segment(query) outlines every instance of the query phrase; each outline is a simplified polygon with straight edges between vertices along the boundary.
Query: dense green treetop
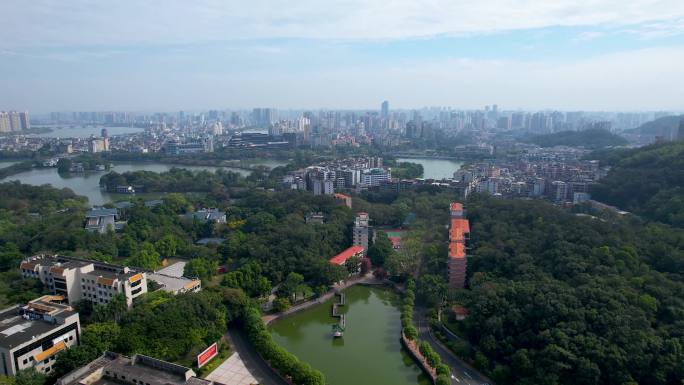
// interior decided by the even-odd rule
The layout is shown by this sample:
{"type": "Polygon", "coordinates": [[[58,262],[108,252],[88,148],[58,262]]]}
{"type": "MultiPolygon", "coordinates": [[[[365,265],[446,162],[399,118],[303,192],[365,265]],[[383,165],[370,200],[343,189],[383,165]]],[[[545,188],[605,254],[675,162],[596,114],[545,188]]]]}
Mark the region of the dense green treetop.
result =
{"type": "Polygon", "coordinates": [[[631,150],[599,154],[605,163],[611,167],[608,175],[592,188],[592,194],[595,199],[618,207],[649,219],[659,221],[680,227],[684,227],[684,141],[657,144],[631,150]]]}
{"type": "Polygon", "coordinates": [[[564,146],[581,147],[593,149],[606,147],[626,145],[628,141],[622,137],[604,129],[589,129],[580,131],[564,131],[555,133],[532,136],[525,140],[529,142],[543,147],[564,146]]]}

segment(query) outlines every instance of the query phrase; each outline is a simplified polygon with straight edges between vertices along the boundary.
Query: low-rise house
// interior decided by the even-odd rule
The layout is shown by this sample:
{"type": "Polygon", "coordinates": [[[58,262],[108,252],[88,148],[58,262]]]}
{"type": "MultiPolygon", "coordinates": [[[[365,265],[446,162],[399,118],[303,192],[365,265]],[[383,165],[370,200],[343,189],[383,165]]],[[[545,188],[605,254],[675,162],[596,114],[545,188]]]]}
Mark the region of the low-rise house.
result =
{"type": "Polygon", "coordinates": [[[325,218],[322,212],[311,212],[305,215],[305,223],[308,224],[324,224],[324,220],[325,218]]]}
{"type": "Polygon", "coordinates": [[[56,360],[56,354],[68,348],[79,344],[80,336],[80,325],[79,314],[73,308],[66,304],[66,297],[57,295],[46,295],[29,302],[25,306],[18,305],[0,311],[0,355],[2,363],[0,367],[0,374],[7,376],[13,376],[23,369],[34,368],[39,372],[49,374],[56,360]]]}
{"type": "Polygon", "coordinates": [[[212,381],[196,377],[195,373],[192,369],[175,364],[139,354],[130,357],[106,351],[102,356],[84,366],[69,373],[57,380],[57,385],[109,385],[113,384],[132,385],[213,385],[212,381]]]}
{"type": "Polygon", "coordinates": [[[118,218],[118,210],[115,208],[111,209],[99,207],[94,207],[86,213],[86,220],[85,229],[92,232],[106,233],[110,228],[112,231],[116,230],[116,221],[118,218]]]}
{"type": "Polygon", "coordinates": [[[330,264],[343,265],[351,258],[354,257],[363,258],[365,249],[360,246],[351,246],[329,260],[330,264]]]}
{"type": "Polygon", "coordinates": [[[226,216],[225,212],[223,212],[216,208],[207,208],[198,210],[192,213],[184,214],[183,216],[190,219],[195,219],[201,222],[207,222],[212,221],[218,223],[226,223],[226,216]]]}

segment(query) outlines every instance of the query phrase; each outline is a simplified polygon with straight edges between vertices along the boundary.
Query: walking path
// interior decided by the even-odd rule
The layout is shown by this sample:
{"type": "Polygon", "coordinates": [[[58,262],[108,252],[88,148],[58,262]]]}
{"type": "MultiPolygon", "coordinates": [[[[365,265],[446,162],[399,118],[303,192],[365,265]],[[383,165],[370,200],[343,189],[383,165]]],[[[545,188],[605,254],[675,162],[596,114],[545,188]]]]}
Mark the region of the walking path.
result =
{"type": "Polygon", "coordinates": [[[208,375],[205,378],[212,381],[223,384],[238,385],[249,385],[258,384],[259,382],[250,372],[245,365],[238,352],[234,352],[231,356],[208,375]]]}
{"type": "Polygon", "coordinates": [[[432,333],[429,325],[425,317],[425,309],[416,307],[414,313],[414,320],[418,333],[418,338],[429,343],[433,350],[441,356],[443,363],[449,366],[452,372],[451,379],[452,385],[476,385],[493,384],[491,380],[481,373],[459,358],[439,341],[432,333]]]}
{"type": "MultiPolygon", "coordinates": [[[[254,347],[249,342],[244,334],[240,330],[229,328],[227,334],[231,347],[239,356],[245,368],[254,379],[258,380],[254,384],[267,385],[290,385],[271,368],[266,363],[256,351],[254,347]]],[[[233,385],[233,383],[220,381],[222,383],[228,385],[233,385]]]]}
{"type": "Polygon", "coordinates": [[[268,325],[275,320],[280,318],[309,308],[325,302],[334,296],[336,292],[340,291],[357,284],[375,284],[380,285],[385,283],[385,281],[377,279],[370,273],[366,274],[368,275],[351,278],[351,279],[334,284],[331,290],[322,295],[316,299],[298,304],[283,312],[275,314],[264,315],[262,319],[266,325],[268,325]]]}

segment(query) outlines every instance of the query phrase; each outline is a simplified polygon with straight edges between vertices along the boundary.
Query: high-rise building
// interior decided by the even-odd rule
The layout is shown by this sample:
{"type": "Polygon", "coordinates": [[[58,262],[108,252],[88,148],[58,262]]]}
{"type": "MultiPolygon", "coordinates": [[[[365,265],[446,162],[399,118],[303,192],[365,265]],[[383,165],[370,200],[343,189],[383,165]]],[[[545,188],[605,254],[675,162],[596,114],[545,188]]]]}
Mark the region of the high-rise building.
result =
{"type": "Polygon", "coordinates": [[[10,132],[11,130],[11,126],[9,117],[9,113],[1,110],[0,115],[0,132],[10,132]]]}
{"type": "Polygon", "coordinates": [[[683,116],[680,120],[677,139],[680,140],[684,140],[684,118],[683,116]]]}
{"type": "Polygon", "coordinates": [[[448,260],[448,274],[449,288],[454,289],[464,288],[465,284],[467,268],[466,241],[469,236],[470,230],[469,221],[464,218],[464,212],[462,204],[454,201],[450,206],[450,220],[449,237],[448,260]]]}
{"type": "Polygon", "coordinates": [[[18,112],[14,111],[10,111],[9,114],[10,126],[10,130],[14,132],[15,131],[21,131],[22,129],[21,120],[18,112]]]}
{"type": "Polygon", "coordinates": [[[386,119],[387,118],[389,117],[389,102],[387,101],[383,101],[381,105],[381,117],[386,119]]]}
{"type": "Polygon", "coordinates": [[[29,130],[30,128],[30,120],[28,111],[24,111],[19,113],[20,122],[22,130],[29,130]]]}
{"type": "Polygon", "coordinates": [[[353,232],[353,246],[362,246],[366,252],[368,250],[369,236],[369,217],[368,213],[364,212],[360,212],[356,214],[354,223],[353,232]]]}

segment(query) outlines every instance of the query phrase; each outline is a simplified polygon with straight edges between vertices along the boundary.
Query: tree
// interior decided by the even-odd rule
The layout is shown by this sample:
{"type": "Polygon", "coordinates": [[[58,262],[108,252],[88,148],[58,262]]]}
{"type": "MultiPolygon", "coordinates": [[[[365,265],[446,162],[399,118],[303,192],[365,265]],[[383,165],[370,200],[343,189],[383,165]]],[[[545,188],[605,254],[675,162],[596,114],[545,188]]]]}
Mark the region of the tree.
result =
{"type": "Polygon", "coordinates": [[[172,257],[176,255],[177,248],[177,244],[176,237],[170,234],[167,234],[155,243],[155,249],[161,256],[166,257],[172,257]]]}
{"type": "Polygon", "coordinates": [[[373,244],[369,248],[367,253],[372,262],[376,266],[383,266],[386,260],[393,252],[393,246],[386,233],[382,231],[377,231],[375,237],[373,244]]]}
{"type": "Polygon", "coordinates": [[[94,323],[87,326],[83,329],[82,341],[83,345],[92,346],[100,354],[105,351],[115,350],[116,342],[120,336],[121,332],[119,325],[113,322],[105,322],[103,323],[94,323]]]}
{"type": "Polygon", "coordinates": [[[304,283],[304,278],[300,273],[290,272],[287,276],[284,282],[280,286],[277,293],[278,297],[285,298],[291,298],[295,295],[297,290],[300,285],[304,283]]]}
{"type": "Polygon", "coordinates": [[[205,283],[209,282],[212,278],[218,268],[218,263],[215,261],[209,260],[202,258],[194,258],[187,262],[184,269],[184,276],[191,277],[197,277],[205,283]]]}
{"type": "Polygon", "coordinates": [[[153,244],[149,242],[145,241],[140,246],[140,248],[134,256],[130,259],[129,264],[136,267],[153,270],[160,266],[160,254],[156,250],[153,244]]]}
{"type": "Polygon", "coordinates": [[[409,340],[415,340],[417,337],[417,331],[414,326],[410,325],[404,328],[404,333],[409,340]]]}
{"type": "Polygon", "coordinates": [[[361,262],[360,273],[362,276],[365,275],[371,270],[372,266],[370,258],[362,258],[361,262]]]}
{"type": "Polygon", "coordinates": [[[62,174],[67,173],[69,172],[72,165],[72,163],[70,159],[66,158],[60,158],[57,163],[57,169],[58,173],[62,174]]]}
{"type": "Polygon", "coordinates": [[[345,267],[347,270],[349,274],[353,274],[359,272],[359,267],[361,262],[361,258],[357,257],[350,257],[345,263],[345,267]]]}
{"type": "Polygon", "coordinates": [[[417,289],[418,298],[428,307],[432,307],[441,303],[446,297],[448,289],[446,281],[444,277],[430,274],[422,275],[418,280],[417,289]]]}
{"type": "Polygon", "coordinates": [[[20,370],[15,377],[15,385],[44,385],[47,379],[45,375],[37,371],[33,368],[28,369],[20,370]]]}

